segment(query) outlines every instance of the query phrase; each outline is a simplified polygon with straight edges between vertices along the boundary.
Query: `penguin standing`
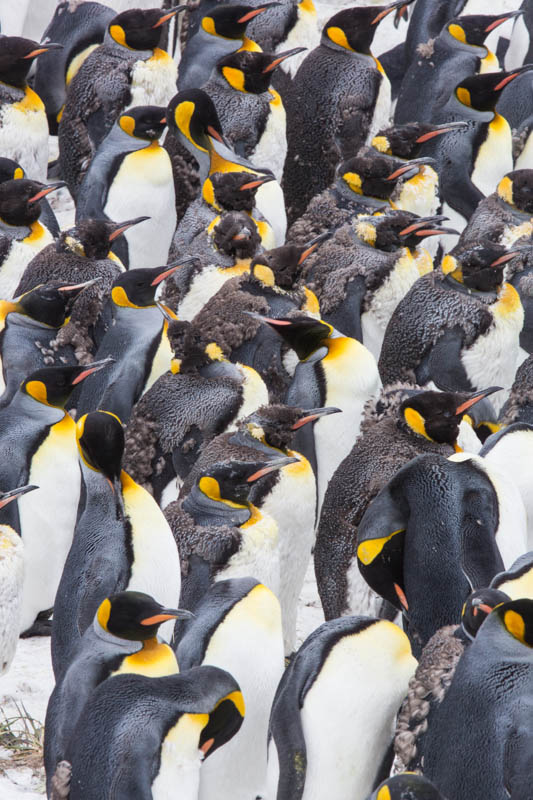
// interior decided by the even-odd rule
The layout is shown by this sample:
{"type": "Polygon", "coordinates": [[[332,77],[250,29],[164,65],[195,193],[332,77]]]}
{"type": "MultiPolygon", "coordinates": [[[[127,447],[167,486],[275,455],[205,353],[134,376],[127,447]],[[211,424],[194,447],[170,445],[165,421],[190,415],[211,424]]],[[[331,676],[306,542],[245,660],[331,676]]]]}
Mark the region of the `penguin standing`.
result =
{"type": "Polygon", "coordinates": [[[172,354],[167,334],[168,323],[162,316],[155,302],[155,294],[162,281],[182,265],[176,264],[150,269],[132,270],[121,274],[113,284],[110,301],[112,309],[113,323],[103,337],[96,354],[97,359],[110,357],[116,361],[106,376],[89,389],[82,389],[77,408],[79,416],[98,408],[115,413],[125,424],[129,419],[133,405],[142,395],[169,367],[172,354]]]}
{"type": "MultiPolygon", "coordinates": [[[[19,534],[9,525],[0,523],[0,584],[1,588],[0,641],[0,676],[9,670],[16,649],[20,631],[20,620],[22,609],[22,594],[24,575],[24,567],[23,544],[19,534]]],[[[7,492],[0,492],[0,516],[4,507],[26,493],[39,487],[32,486],[24,486],[7,492]]]]}
{"type": "Polygon", "coordinates": [[[145,10],[135,9],[124,11],[109,21],[103,43],[88,56],[69,85],[65,106],[59,126],[59,167],[73,197],[77,198],[82,180],[96,150],[116,120],[126,108],[147,105],[165,106],[175,93],[177,72],[175,62],[159,45],[163,25],[181,10],[181,5],[168,12],[155,8],[145,10]]]}
{"type": "MultiPolygon", "coordinates": [[[[8,158],[0,157],[0,183],[10,180],[17,180],[27,177],[23,169],[18,162],[8,158]]],[[[50,232],[54,238],[59,236],[60,232],[59,225],[54,213],[45,197],[40,200],[41,214],[41,221],[50,232]]]]}
{"type": "Polygon", "coordinates": [[[320,797],[342,798],[363,797],[370,793],[380,776],[389,772],[391,760],[386,757],[391,741],[391,727],[416,666],[407,636],[392,622],[364,617],[353,617],[325,622],[307,638],[285,671],[273,702],[269,731],[267,796],[283,800],[309,800],[320,797]]]}
{"type": "Polygon", "coordinates": [[[25,179],[5,181],[0,186],[0,296],[4,299],[11,299],[26,267],[33,257],[45,247],[53,242],[53,237],[46,227],[39,221],[41,211],[39,201],[50,193],[63,186],[63,181],[49,186],[25,179]]]}
{"type": "MultiPolygon", "coordinates": [[[[20,631],[25,632],[32,626],[37,615],[53,606],[56,591],[73,534],[80,489],[80,473],[77,458],[74,420],[64,410],[64,405],[76,385],[107,365],[108,361],[92,364],[88,367],[47,367],[28,375],[8,406],[0,410],[0,444],[4,457],[0,478],[0,484],[6,488],[33,483],[41,488],[36,500],[29,494],[19,498],[16,509],[12,504],[5,509],[9,524],[20,533],[24,546],[24,574],[23,603],[20,631]]],[[[33,630],[38,633],[43,626],[36,625],[33,630]]],[[[49,624],[43,627],[49,631],[49,624]]]]}
{"type": "Polygon", "coordinates": [[[97,149],[81,184],[76,210],[76,222],[89,218],[112,220],[135,218],[148,211],[149,216],[142,228],[131,227],[112,247],[127,269],[145,268],[167,263],[170,245],[176,224],[174,183],[169,155],[158,143],[165,126],[165,109],[153,105],[133,108],[122,114],[97,149]]]}
{"type": "Polygon", "coordinates": [[[267,762],[266,743],[271,705],[284,668],[280,609],[277,599],[269,589],[251,578],[236,578],[217,582],[211,586],[195,611],[195,618],[186,624],[186,629],[178,643],[176,651],[182,672],[199,665],[212,665],[228,671],[239,683],[246,705],[246,714],[241,729],[219,754],[215,754],[201,769],[199,800],[208,800],[215,796],[221,800],[248,800],[262,794],[266,778],[267,762]]]}
{"type": "Polygon", "coordinates": [[[42,45],[28,39],[8,36],[2,38],[2,49],[0,61],[0,153],[20,163],[22,167],[33,180],[46,181],[48,158],[48,127],[44,104],[41,99],[27,84],[27,76],[35,58],[52,49],[60,49],[61,45],[50,42],[42,45]]]}
{"type": "Polygon", "coordinates": [[[72,655],[57,674],[57,681],[48,703],[45,723],[44,758],[48,789],[57,764],[65,757],[76,724],[85,704],[96,687],[108,677],[126,673],[140,674],[156,678],[179,673],[178,663],[172,649],[158,638],[159,628],[164,622],[191,616],[187,612],[163,606],[147,593],[127,591],[105,597],[98,606],[90,624],[72,655]]]}
{"type": "MultiPolygon", "coordinates": [[[[125,436],[119,421],[114,415],[104,412],[93,412],[78,420],[76,431],[82,477],[82,491],[72,544],[67,557],[57,592],[52,627],[52,661],[55,675],[59,675],[71,661],[104,596],[128,590],[156,594],[166,606],[176,606],[180,593],[180,564],[178,551],[168,525],[153,498],[120,468],[125,436]]],[[[162,638],[171,639],[172,625],[167,623],[161,631],[162,638]]]]}
{"type": "Polygon", "coordinates": [[[97,688],[84,708],[73,734],[67,757],[72,766],[69,800],[100,800],[113,792],[141,800],[173,795],[179,785],[182,800],[197,800],[202,761],[232,738],[240,728],[245,714],[245,703],[238,684],[229,673],[215,667],[192,668],[187,673],[154,679],[143,675],[121,675],[106,681],[97,688]]]}
{"type": "Polygon", "coordinates": [[[288,216],[291,223],[304,212],[310,200],[326,188],[333,180],[335,167],[340,159],[349,157],[374,136],[377,131],[388,123],[390,108],[390,84],[382,68],[372,55],[370,49],[377,24],[387,15],[404,3],[397,2],[387,6],[355,7],[341,11],[330,18],[323,28],[321,44],[306,57],[293,80],[290,95],[287,99],[287,139],[288,149],[283,181],[287,200],[288,216]]]}

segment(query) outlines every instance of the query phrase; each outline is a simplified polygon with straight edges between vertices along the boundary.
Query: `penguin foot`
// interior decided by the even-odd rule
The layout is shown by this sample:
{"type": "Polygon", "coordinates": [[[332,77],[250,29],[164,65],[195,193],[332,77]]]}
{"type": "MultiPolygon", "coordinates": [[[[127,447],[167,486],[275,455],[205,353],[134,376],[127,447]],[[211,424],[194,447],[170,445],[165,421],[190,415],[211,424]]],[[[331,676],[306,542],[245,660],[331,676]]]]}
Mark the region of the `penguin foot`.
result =
{"type": "Polygon", "coordinates": [[[51,782],[51,791],[50,800],[63,800],[69,796],[70,792],[70,786],[72,769],[71,764],[67,761],[63,760],[58,763],[51,782]]]}
{"type": "Polygon", "coordinates": [[[20,634],[20,638],[28,638],[36,636],[51,636],[52,626],[52,622],[49,618],[52,613],[53,609],[48,609],[48,610],[40,612],[32,626],[20,634]]]}

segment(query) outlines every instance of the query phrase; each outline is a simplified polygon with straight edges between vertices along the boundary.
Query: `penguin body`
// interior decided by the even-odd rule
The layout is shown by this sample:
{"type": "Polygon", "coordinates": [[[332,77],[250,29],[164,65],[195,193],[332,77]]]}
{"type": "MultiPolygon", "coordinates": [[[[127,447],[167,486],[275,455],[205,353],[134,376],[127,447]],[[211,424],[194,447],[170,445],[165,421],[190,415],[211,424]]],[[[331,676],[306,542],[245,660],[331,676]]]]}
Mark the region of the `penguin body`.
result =
{"type": "Polygon", "coordinates": [[[271,705],[283,670],[283,646],[279,603],[271,591],[251,578],[235,578],[212,585],[196,609],[195,618],[181,637],[176,650],[182,671],[201,665],[212,665],[228,671],[238,682],[246,702],[246,716],[240,731],[221,753],[203,766],[201,772],[199,798],[207,800],[215,794],[222,800],[246,800],[262,792],[266,778],[267,760],[266,742],[271,705]]]}
{"type": "Polygon", "coordinates": [[[43,34],[42,39],[63,44],[62,49],[44,53],[38,61],[35,73],[35,90],[45,105],[51,135],[57,135],[58,125],[65,102],[68,87],[74,76],[90,53],[103,41],[107,26],[116,13],[111,9],[99,2],[85,2],[72,8],[68,2],[59,2],[50,22],[43,34]]]}
{"type": "Polygon", "coordinates": [[[387,621],[361,617],[325,622],[308,637],[285,672],[273,702],[269,735],[268,795],[283,800],[312,800],[329,795],[333,798],[364,796],[372,790],[390,744],[390,726],[416,666],[406,635],[398,627],[387,621]],[[365,737],[347,735],[348,731],[365,731],[365,737]],[[368,747],[372,748],[373,758],[367,759],[368,747]]]}
{"type": "Polygon", "coordinates": [[[140,10],[135,8],[119,14],[110,21],[103,43],[88,56],[71,82],[59,127],[60,168],[73,197],[77,197],[83,177],[97,148],[116,120],[127,107],[150,105],[164,106],[175,92],[176,66],[172,58],[158,47],[162,25],[170,18],[164,11],[157,9],[140,10]]]}
{"type": "Polygon", "coordinates": [[[451,455],[459,432],[463,401],[468,402],[464,395],[444,394],[433,392],[421,393],[405,384],[385,388],[376,403],[367,407],[361,427],[362,434],[331,479],[325,496],[318,528],[314,556],[318,588],[326,619],[371,608],[373,613],[381,612],[381,604],[374,595],[370,595],[353,556],[359,525],[369,504],[388,479],[392,479],[403,465],[421,453],[451,455]],[[423,435],[415,422],[417,413],[436,426],[432,434],[423,435]]]}
{"type": "Polygon", "coordinates": [[[504,593],[508,595],[510,599],[517,600],[524,598],[532,599],[533,591],[533,575],[532,571],[533,561],[533,557],[531,551],[520,556],[505,572],[497,574],[491,583],[491,588],[504,593]]]}
{"type": "MultiPolygon", "coordinates": [[[[503,425],[508,426],[514,423],[520,423],[533,425],[533,393],[531,389],[532,385],[533,358],[528,357],[519,367],[516,373],[515,379],[511,389],[509,398],[502,408],[500,414],[499,420],[503,425]]],[[[493,432],[498,432],[498,427],[493,432]]]]}
{"type": "Polygon", "coordinates": [[[121,675],[106,681],[97,688],[82,713],[73,735],[67,757],[72,766],[70,793],[71,800],[96,800],[114,791],[118,795],[135,797],[139,800],[163,800],[179,786],[183,800],[195,800],[198,795],[202,758],[226,742],[238,731],[244,716],[244,702],[237,682],[226,672],[215,667],[197,667],[184,674],[153,679],[142,675],[121,675]],[[123,736],[120,731],[131,731],[134,735],[123,736]]]}
{"type": "Polygon", "coordinates": [[[474,245],[490,231],[492,240],[510,246],[518,239],[530,233],[530,217],[533,207],[530,196],[533,174],[531,170],[525,169],[511,172],[505,175],[491,194],[481,200],[460,237],[460,245],[474,245]]]}
{"type": "Polygon", "coordinates": [[[527,796],[527,766],[531,761],[530,743],[527,735],[532,686],[531,636],[530,631],[533,601],[525,599],[502,604],[489,616],[458,664],[448,693],[435,713],[433,723],[427,734],[424,763],[424,773],[448,796],[469,794],[481,796],[490,791],[493,798],[504,798],[507,793],[506,785],[518,796],[527,796]],[[473,757],[477,747],[472,740],[472,723],[473,719],[486,730],[493,730],[494,734],[483,753],[473,757]],[[513,681],[497,679],[503,675],[513,675],[513,681]],[[442,741],[447,741],[446,758],[443,758],[442,741]]]}
{"type": "Polygon", "coordinates": [[[101,142],[82,181],[76,211],[76,221],[89,217],[112,220],[134,218],[149,210],[150,216],[141,228],[131,227],[113,248],[127,269],[145,268],[167,263],[170,245],[176,225],[174,184],[170,159],[167,152],[158,142],[164,128],[165,109],[155,106],[143,106],[132,109],[120,116],[107,136],[101,142]]]}

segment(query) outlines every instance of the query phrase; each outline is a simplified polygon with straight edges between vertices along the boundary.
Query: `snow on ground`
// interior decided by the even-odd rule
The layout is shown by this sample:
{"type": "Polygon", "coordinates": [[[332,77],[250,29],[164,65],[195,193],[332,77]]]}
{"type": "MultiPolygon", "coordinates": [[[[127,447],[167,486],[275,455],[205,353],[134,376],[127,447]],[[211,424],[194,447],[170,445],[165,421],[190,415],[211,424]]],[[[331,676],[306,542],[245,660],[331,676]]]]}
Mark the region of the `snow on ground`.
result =
{"type": "MultiPolygon", "coordinates": [[[[50,654],[50,638],[36,638],[19,640],[15,658],[9,672],[0,679],[0,726],[3,720],[3,715],[10,717],[18,715],[16,703],[23,704],[29,715],[40,722],[44,723],[48,699],[54,685],[50,654]]],[[[0,800],[41,800],[45,796],[44,779],[44,770],[35,771],[27,767],[9,767],[3,759],[9,759],[9,751],[0,748],[0,800]]],[[[305,639],[324,619],[315,583],[313,565],[311,560],[307,573],[299,604],[297,631],[297,648],[305,639]]]]}

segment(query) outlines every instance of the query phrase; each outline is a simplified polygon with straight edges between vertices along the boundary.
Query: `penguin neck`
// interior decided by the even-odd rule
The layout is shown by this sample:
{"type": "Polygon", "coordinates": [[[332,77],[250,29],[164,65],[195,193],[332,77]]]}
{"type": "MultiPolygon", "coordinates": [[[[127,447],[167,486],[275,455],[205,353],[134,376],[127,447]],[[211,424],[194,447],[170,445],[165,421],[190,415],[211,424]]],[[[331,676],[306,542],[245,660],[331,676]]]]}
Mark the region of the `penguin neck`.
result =
{"type": "MultiPolygon", "coordinates": [[[[223,58],[241,49],[243,40],[239,39],[231,39],[207,33],[200,25],[190,44],[192,49],[197,48],[198,56],[201,52],[205,57],[207,53],[209,61],[213,64],[213,68],[223,58]]],[[[213,79],[213,72],[209,79],[213,79]]]]}
{"type": "Polygon", "coordinates": [[[202,377],[211,379],[216,378],[222,378],[229,379],[241,385],[242,381],[242,376],[236,365],[224,359],[222,360],[215,360],[199,368],[198,372],[202,377]]]}
{"type": "MultiPolygon", "coordinates": [[[[446,109],[450,114],[457,115],[456,118],[460,120],[478,122],[491,122],[495,116],[495,112],[491,111],[482,111],[466,105],[460,102],[454,92],[449,99],[446,109]]],[[[451,117],[452,122],[456,117],[451,117]]]]}
{"type": "Polygon", "coordinates": [[[133,49],[118,43],[111,35],[107,28],[103,41],[103,45],[110,48],[114,51],[114,55],[126,60],[133,58],[136,60],[146,60],[152,56],[154,52],[150,49],[144,50],[135,50],[133,49]]]}
{"type": "Polygon", "coordinates": [[[111,157],[128,152],[132,152],[144,149],[152,144],[149,140],[139,138],[129,135],[123,131],[119,124],[115,123],[111,129],[105,140],[105,149],[101,151],[105,153],[107,160],[111,157]]]}
{"type": "Polygon", "coordinates": [[[486,304],[489,304],[497,300],[497,293],[493,292],[477,291],[466,286],[460,281],[454,278],[452,274],[447,274],[442,281],[442,287],[466,295],[477,298],[486,304]]]}
{"type": "Polygon", "coordinates": [[[349,58],[355,59],[366,65],[371,65],[376,66],[376,60],[371,52],[365,53],[349,49],[332,41],[332,40],[323,33],[321,41],[321,46],[323,46],[330,50],[340,53],[349,58]]]}
{"type": "Polygon", "coordinates": [[[206,495],[196,483],[193,488],[182,504],[182,508],[193,518],[196,525],[205,526],[217,526],[224,525],[230,527],[239,527],[249,521],[252,515],[250,508],[246,505],[235,504],[231,501],[214,499],[206,495]]]}
{"type": "Polygon", "coordinates": [[[272,447],[262,440],[255,437],[248,430],[239,430],[232,434],[229,440],[230,444],[235,446],[244,447],[247,449],[252,449],[261,457],[264,455],[270,458],[273,454],[273,452],[286,454],[286,452],[272,447]]]}
{"type": "Polygon", "coordinates": [[[122,674],[126,673],[141,674],[148,677],[163,677],[178,673],[179,671],[178,663],[174,652],[167,644],[154,637],[142,642],[142,646],[140,650],[131,655],[126,656],[116,674],[122,674]]]}
{"type": "Polygon", "coordinates": [[[30,418],[49,426],[56,424],[69,416],[64,409],[44,404],[36,400],[25,392],[19,389],[14,396],[10,404],[10,409],[16,410],[17,414],[20,414],[22,418],[30,418]]]}
{"type": "Polygon", "coordinates": [[[450,48],[458,52],[463,52],[476,55],[480,58],[483,58],[487,56],[488,52],[487,48],[483,45],[476,45],[461,41],[455,37],[445,28],[440,35],[441,41],[450,48]]]}
{"type": "Polygon", "coordinates": [[[10,239],[18,240],[22,240],[28,237],[32,232],[31,223],[27,224],[11,225],[6,222],[0,217],[0,235],[3,235],[10,239]]]}

